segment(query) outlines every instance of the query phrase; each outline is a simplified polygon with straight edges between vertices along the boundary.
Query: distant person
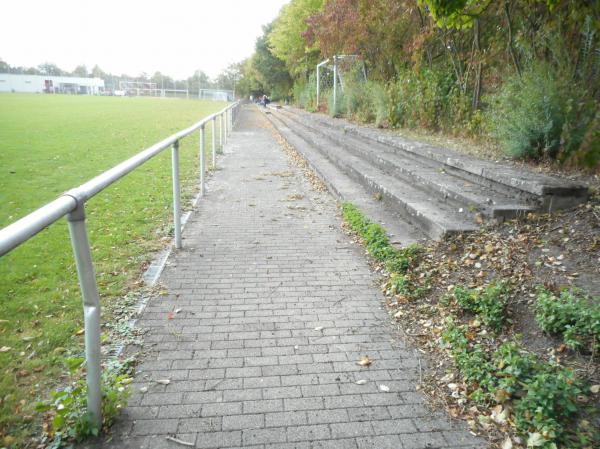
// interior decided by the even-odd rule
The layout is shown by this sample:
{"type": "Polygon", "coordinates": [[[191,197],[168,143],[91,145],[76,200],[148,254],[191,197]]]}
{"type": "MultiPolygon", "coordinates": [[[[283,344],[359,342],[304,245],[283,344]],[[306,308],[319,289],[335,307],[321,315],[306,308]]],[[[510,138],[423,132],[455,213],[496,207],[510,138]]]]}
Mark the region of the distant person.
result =
{"type": "Polygon", "coordinates": [[[261,104],[264,108],[265,107],[271,102],[266,94],[262,96],[261,100],[261,104]]]}

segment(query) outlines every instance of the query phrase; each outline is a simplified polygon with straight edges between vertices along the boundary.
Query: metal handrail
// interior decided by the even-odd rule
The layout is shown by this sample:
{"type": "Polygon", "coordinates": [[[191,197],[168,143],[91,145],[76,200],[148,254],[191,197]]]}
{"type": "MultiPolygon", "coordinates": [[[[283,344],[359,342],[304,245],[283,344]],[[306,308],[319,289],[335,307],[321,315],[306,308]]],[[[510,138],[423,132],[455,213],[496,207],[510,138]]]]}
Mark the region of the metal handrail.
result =
{"type": "Polygon", "coordinates": [[[219,119],[219,141],[221,149],[226,143],[238,113],[240,102],[235,102],[222,110],[205,118],[193,125],[168,137],[81,185],[66,192],[56,199],[6,227],[0,230],[0,257],[6,254],[61,218],[67,216],[84,308],[85,342],[88,395],[87,407],[98,427],[102,422],[101,410],[100,321],[100,302],[85,221],[85,202],[166,149],[172,147],[172,156],[173,206],[175,233],[175,247],[182,248],[179,169],[179,141],[200,129],[199,155],[200,165],[200,196],[205,195],[205,125],[212,121],[212,166],[216,168],[215,143],[216,120],[219,119]]]}

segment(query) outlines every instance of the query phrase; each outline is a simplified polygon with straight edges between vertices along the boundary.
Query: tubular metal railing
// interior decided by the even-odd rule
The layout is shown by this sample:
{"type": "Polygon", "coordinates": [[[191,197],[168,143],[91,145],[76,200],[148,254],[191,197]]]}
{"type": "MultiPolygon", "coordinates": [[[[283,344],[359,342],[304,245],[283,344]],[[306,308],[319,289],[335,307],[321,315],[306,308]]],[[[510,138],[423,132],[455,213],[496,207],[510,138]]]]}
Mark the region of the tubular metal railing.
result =
{"type": "Polygon", "coordinates": [[[101,406],[100,301],[85,220],[85,205],[86,201],[152,158],[168,148],[172,147],[172,176],[173,186],[174,240],[176,249],[182,248],[179,167],[179,140],[200,129],[199,157],[200,161],[200,196],[205,195],[205,127],[210,121],[212,125],[212,166],[216,168],[216,120],[219,119],[219,142],[221,149],[226,142],[239,111],[240,103],[236,102],[220,111],[177,133],[157,143],[83,184],[66,192],[56,199],[8,226],[0,230],[0,257],[6,254],[64,216],[66,215],[75,259],[83,302],[85,331],[86,377],[88,389],[88,410],[92,415],[96,424],[102,425],[101,406]]]}

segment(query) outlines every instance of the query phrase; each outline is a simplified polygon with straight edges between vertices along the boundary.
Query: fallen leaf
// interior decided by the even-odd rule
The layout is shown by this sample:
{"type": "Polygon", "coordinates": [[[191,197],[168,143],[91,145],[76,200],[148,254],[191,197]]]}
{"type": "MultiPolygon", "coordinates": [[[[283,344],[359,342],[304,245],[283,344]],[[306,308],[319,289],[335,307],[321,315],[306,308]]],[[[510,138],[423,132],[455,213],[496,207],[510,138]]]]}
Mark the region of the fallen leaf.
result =
{"type": "Polygon", "coordinates": [[[370,366],[372,363],[374,361],[367,356],[365,356],[361,358],[361,359],[358,363],[358,365],[363,366],[370,366]]]}
{"type": "Polygon", "coordinates": [[[75,332],[76,337],[77,336],[80,336],[84,334],[86,329],[82,328],[75,332]]]}
{"type": "Polygon", "coordinates": [[[543,446],[546,442],[546,441],[540,433],[536,432],[534,433],[529,433],[527,441],[527,447],[538,447],[543,446]]]}
{"type": "Polygon", "coordinates": [[[496,405],[492,410],[491,419],[497,423],[500,424],[504,424],[507,422],[508,414],[508,409],[504,409],[502,405],[496,405]]]}
{"type": "Polygon", "coordinates": [[[594,394],[596,394],[600,392],[600,385],[594,385],[590,387],[590,391],[594,394]]]}
{"type": "Polygon", "coordinates": [[[314,330],[316,331],[320,331],[325,327],[321,326],[318,326],[320,327],[315,327],[314,330]]]}
{"type": "Polygon", "coordinates": [[[0,349],[0,353],[4,353],[9,351],[13,348],[6,346],[2,346],[0,349]]]}
{"type": "Polygon", "coordinates": [[[511,395],[510,394],[507,390],[503,389],[499,388],[501,389],[497,389],[494,395],[495,400],[500,403],[504,402],[509,399],[511,395]]]}
{"type": "Polygon", "coordinates": [[[363,385],[367,383],[368,383],[368,381],[364,379],[361,379],[355,382],[355,384],[359,385],[363,385]]]}
{"type": "Polygon", "coordinates": [[[388,386],[384,385],[379,385],[379,390],[383,392],[389,392],[390,390],[390,388],[388,386]]]}
{"type": "Polygon", "coordinates": [[[511,438],[509,437],[507,437],[505,441],[504,441],[502,445],[502,449],[511,449],[513,448],[513,444],[511,438]]]}
{"type": "Polygon", "coordinates": [[[166,385],[170,384],[170,379],[161,379],[154,381],[159,384],[166,385]]]}
{"type": "Polygon", "coordinates": [[[183,310],[180,308],[176,309],[175,309],[174,313],[177,314],[181,312],[183,310]]]}
{"type": "Polygon", "coordinates": [[[148,387],[142,387],[138,390],[142,393],[146,393],[148,391],[148,387]]]}

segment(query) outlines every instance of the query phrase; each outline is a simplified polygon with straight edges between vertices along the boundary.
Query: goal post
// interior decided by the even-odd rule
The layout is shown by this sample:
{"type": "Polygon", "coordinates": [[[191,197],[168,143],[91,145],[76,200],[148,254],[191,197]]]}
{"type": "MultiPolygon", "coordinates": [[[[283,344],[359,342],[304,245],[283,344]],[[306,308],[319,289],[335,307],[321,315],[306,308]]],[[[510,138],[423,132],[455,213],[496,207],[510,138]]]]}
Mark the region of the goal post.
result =
{"type": "Polygon", "coordinates": [[[234,90],[218,89],[199,89],[198,98],[202,100],[223,101],[227,102],[230,101],[234,101],[234,90]]]}
{"type": "Polygon", "coordinates": [[[329,92],[332,97],[333,115],[336,115],[340,94],[344,94],[344,88],[347,81],[354,82],[366,82],[367,77],[363,62],[358,55],[336,55],[319,63],[316,67],[316,97],[317,103],[316,108],[319,109],[320,103],[325,93],[329,92]]]}
{"type": "Polygon", "coordinates": [[[160,89],[157,88],[157,83],[146,81],[119,81],[119,90],[128,96],[160,96],[160,89]]]}

